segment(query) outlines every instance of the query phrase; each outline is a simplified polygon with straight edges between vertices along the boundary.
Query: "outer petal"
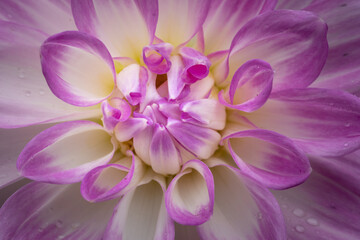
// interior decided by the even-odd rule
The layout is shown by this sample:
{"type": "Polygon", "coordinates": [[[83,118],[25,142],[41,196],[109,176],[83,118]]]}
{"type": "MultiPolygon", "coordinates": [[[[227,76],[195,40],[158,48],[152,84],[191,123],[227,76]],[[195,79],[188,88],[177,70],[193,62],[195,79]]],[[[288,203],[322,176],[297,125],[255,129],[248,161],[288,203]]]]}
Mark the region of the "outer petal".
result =
{"type": "Polygon", "coordinates": [[[177,46],[183,43],[188,41],[199,31],[207,16],[211,1],[203,0],[196,1],[186,0],[182,1],[172,0],[159,0],[159,18],[157,27],[156,32],[156,36],[165,42],[171,43],[173,46],[177,46]]]}
{"type": "Polygon", "coordinates": [[[278,189],[287,188],[302,183],[309,175],[311,170],[309,162],[306,156],[291,140],[277,133],[265,130],[255,129],[257,130],[251,130],[238,132],[226,137],[225,139],[229,139],[228,144],[230,152],[239,168],[246,174],[257,180],[267,187],[278,189]]]}
{"type": "Polygon", "coordinates": [[[168,122],[166,127],[171,134],[183,147],[191,152],[201,159],[205,159],[210,157],[216,150],[221,137],[217,132],[211,129],[206,128],[187,123],[181,122],[177,120],[172,119],[168,119],[168,122]]]}
{"type": "Polygon", "coordinates": [[[220,239],[238,239],[240,235],[244,240],[272,239],[281,240],[286,239],[285,232],[285,227],[280,209],[275,199],[269,191],[261,185],[243,175],[238,171],[225,165],[218,161],[214,163],[208,162],[214,177],[215,185],[215,198],[214,213],[210,220],[198,227],[198,229],[203,239],[211,240],[220,239]]]}
{"type": "Polygon", "coordinates": [[[87,34],[73,31],[75,32],[64,32],[53,36],[47,39],[43,44],[41,48],[41,61],[43,73],[47,81],[50,88],[54,94],[65,102],[78,106],[88,106],[97,104],[109,96],[113,89],[116,75],[114,64],[111,56],[101,41],[87,34]]]}
{"type": "Polygon", "coordinates": [[[205,164],[199,160],[190,160],[184,164],[180,173],[175,176],[168,186],[165,197],[166,205],[169,215],[178,223],[186,225],[196,225],[204,223],[210,218],[213,213],[214,201],[214,180],[211,172],[205,164]]]}
{"type": "Polygon", "coordinates": [[[270,0],[245,0],[228,1],[216,0],[212,2],[206,21],[203,26],[205,43],[205,53],[208,54],[216,51],[227,50],[230,46],[232,40],[237,32],[251,19],[259,14],[273,9],[276,5],[276,1],[270,0]]]}
{"type": "Polygon", "coordinates": [[[111,220],[108,225],[104,238],[106,240],[120,239],[125,240],[141,239],[146,240],[160,239],[167,240],[174,239],[174,226],[172,221],[168,215],[166,210],[164,197],[165,185],[165,181],[162,177],[157,180],[150,180],[145,181],[135,189],[126,194],[120,201],[114,212],[111,220]]]}
{"type": "Polygon", "coordinates": [[[306,8],[306,10],[311,11],[317,14],[323,19],[325,20],[329,27],[328,35],[327,38],[329,42],[329,56],[322,72],[319,77],[313,85],[315,87],[342,89],[356,94],[360,97],[360,72],[359,68],[360,62],[360,50],[358,46],[360,45],[360,2],[355,0],[333,0],[329,1],[323,0],[318,0],[306,8]]]}
{"type": "Polygon", "coordinates": [[[152,43],[154,36],[158,15],[158,4],[156,0],[137,0],[133,1],[127,0],[126,1],[120,0],[84,0],[82,1],[72,0],[72,10],[76,25],[80,31],[89,33],[95,36],[105,43],[113,57],[129,57],[134,59],[140,61],[139,57],[144,46],[152,43]]]}
{"type": "MultiPolygon", "coordinates": [[[[312,174],[306,182],[298,187],[283,191],[276,191],[274,194],[282,207],[283,214],[287,224],[287,233],[290,238],[296,240],[310,239],[327,240],[357,240],[360,236],[360,228],[358,223],[360,222],[360,196],[356,195],[349,189],[336,179],[317,172],[318,168],[314,165],[314,170],[312,174]]],[[[345,174],[348,170],[344,172],[339,168],[338,175],[345,174]]]]}
{"type": "Polygon", "coordinates": [[[271,92],[272,88],[273,76],[274,72],[269,64],[263,61],[259,60],[250,60],[241,66],[235,73],[230,84],[229,91],[226,96],[230,101],[230,103],[225,100],[223,92],[220,92],[219,97],[219,101],[226,106],[232,108],[247,112],[251,112],[256,110],[262,106],[267,100],[271,92]]]}
{"type": "Polygon", "coordinates": [[[0,189],[22,178],[21,177],[16,168],[16,161],[21,151],[28,142],[36,135],[50,126],[46,125],[40,126],[33,126],[25,128],[15,129],[0,129],[0,189]]]}
{"type": "Polygon", "coordinates": [[[282,91],[276,94],[272,95],[270,100],[259,110],[245,116],[258,127],[271,130],[287,136],[295,140],[301,147],[306,152],[318,155],[343,155],[357,149],[360,145],[359,133],[360,129],[360,103],[359,99],[345,92],[336,90],[318,89],[297,89],[282,91]]]}
{"type": "Polygon", "coordinates": [[[48,35],[50,35],[67,30],[77,30],[71,13],[70,0],[61,0],[39,1],[22,1],[4,0],[0,2],[0,19],[17,23],[28,27],[35,28],[39,30],[48,35]]]}
{"type": "Polygon", "coordinates": [[[0,110],[1,114],[0,121],[0,127],[5,128],[22,127],[37,123],[52,122],[68,120],[73,120],[98,116],[101,112],[97,109],[81,108],[75,107],[65,103],[53,95],[48,87],[41,71],[41,67],[39,59],[39,48],[42,42],[46,39],[46,35],[29,28],[8,22],[0,21],[0,96],[0,110]]]}
{"type": "Polygon", "coordinates": [[[97,167],[87,173],[82,182],[81,188],[81,192],[83,196],[86,200],[94,202],[103,201],[119,197],[134,187],[139,183],[143,176],[145,172],[144,166],[138,157],[137,158],[134,154],[131,161],[131,157],[127,157],[120,160],[113,164],[109,164],[97,167]],[[128,161],[132,162],[130,168],[126,167],[128,161]]]}
{"type": "Polygon", "coordinates": [[[10,197],[0,210],[0,223],[1,227],[0,236],[1,239],[36,239],[40,240],[59,239],[97,240],[101,238],[116,202],[112,201],[108,201],[103,203],[92,204],[85,201],[79,193],[79,185],[57,185],[35,182],[23,187],[10,197]]]}
{"type": "Polygon", "coordinates": [[[201,239],[198,232],[197,231],[196,226],[188,225],[183,225],[176,223],[175,224],[175,240],[187,240],[191,239],[192,240],[201,240],[201,239]]]}
{"type": "Polygon", "coordinates": [[[72,122],[68,122],[56,125],[42,132],[30,141],[25,147],[20,155],[16,166],[23,176],[30,178],[37,181],[44,181],[54,183],[71,183],[80,181],[88,171],[95,167],[106,163],[111,159],[115,149],[111,140],[111,136],[98,124],[88,121],[76,121],[72,122]]]}
{"type": "Polygon", "coordinates": [[[323,21],[312,13],[303,11],[278,10],[262,14],[247,23],[236,35],[231,45],[230,52],[230,72],[229,76],[232,77],[237,68],[245,62],[251,59],[261,59],[269,63],[275,71],[273,90],[302,87],[305,87],[311,84],[319,74],[325,62],[328,48],[326,38],[327,27],[323,21]]]}

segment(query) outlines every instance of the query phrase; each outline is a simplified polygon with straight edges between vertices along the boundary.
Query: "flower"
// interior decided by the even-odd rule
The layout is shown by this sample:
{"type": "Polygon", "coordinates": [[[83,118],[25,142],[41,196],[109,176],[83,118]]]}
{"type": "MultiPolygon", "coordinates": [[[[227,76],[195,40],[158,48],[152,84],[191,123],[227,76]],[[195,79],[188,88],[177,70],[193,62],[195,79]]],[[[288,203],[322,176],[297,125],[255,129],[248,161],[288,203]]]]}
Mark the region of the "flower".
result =
{"type": "MultiPolygon", "coordinates": [[[[6,239],[175,239],[193,239],[199,236],[203,239],[287,239],[287,235],[296,239],[356,239],[359,235],[358,218],[359,188],[352,183],[358,181],[358,171],[360,100],[352,94],[358,94],[358,53],[355,49],[359,37],[351,33],[359,18],[358,2],[314,1],[310,3],[290,1],[214,1],[119,0],[109,1],[68,1],[35,1],[24,4],[7,1],[0,2],[1,60],[1,126],[6,134],[17,138],[32,138],[21,151],[16,166],[21,175],[34,181],[21,188],[9,198],[0,210],[0,237],[6,239]],[[344,16],[339,20],[333,20],[333,16],[344,16]],[[342,59],[350,57],[354,60],[349,62],[342,59]]],[[[13,172],[14,161],[4,163],[3,171],[11,170],[3,182],[5,186],[18,178],[13,172]]]]}

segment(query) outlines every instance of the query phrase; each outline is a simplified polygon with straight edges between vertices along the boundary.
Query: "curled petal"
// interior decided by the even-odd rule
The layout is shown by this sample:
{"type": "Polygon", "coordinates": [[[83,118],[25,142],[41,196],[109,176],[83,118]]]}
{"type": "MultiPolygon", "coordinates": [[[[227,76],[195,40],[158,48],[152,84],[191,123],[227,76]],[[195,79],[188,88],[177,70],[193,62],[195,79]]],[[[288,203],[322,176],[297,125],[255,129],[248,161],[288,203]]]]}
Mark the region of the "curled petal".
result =
{"type": "Polygon", "coordinates": [[[202,239],[216,240],[217,239],[239,239],[239,235],[245,240],[268,239],[286,240],[285,225],[280,208],[276,200],[267,188],[243,174],[239,171],[227,165],[222,161],[209,161],[206,162],[210,169],[214,177],[215,197],[214,212],[211,218],[207,222],[197,227],[202,239]]]}
{"type": "Polygon", "coordinates": [[[146,84],[148,80],[148,74],[147,70],[143,67],[136,64],[131,64],[123,69],[117,76],[116,80],[117,86],[122,93],[131,105],[135,106],[140,103],[144,99],[146,91],[146,84]]]}
{"type": "Polygon", "coordinates": [[[172,135],[183,147],[191,152],[201,159],[205,159],[210,157],[214,153],[218,146],[221,137],[219,133],[211,129],[198,126],[189,123],[185,123],[174,119],[169,119],[166,127],[172,135]]]}
{"type": "Polygon", "coordinates": [[[180,173],[176,175],[169,185],[165,196],[166,206],[170,216],[178,223],[186,225],[197,225],[206,222],[211,216],[213,212],[214,200],[214,182],[212,174],[208,167],[204,163],[199,160],[190,160],[184,164],[180,173]]]}
{"type": "Polygon", "coordinates": [[[228,136],[224,139],[229,139],[228,146],[231,154],[239,168],[246,174],[261,182],[266,187],[278,189],[288,188],[301,183],[308,177],[311,171],[309,161],[304,153],[289,139],[277,133],[265,130],[255,129],[235,133],[228,136]]]}
{"type": "Polygon", "coordinates": [[[133,154],[132,158],[132,163],[130,169],[122,164],[123,161],[126,161],[131,159],[130,157],[121,160],[113,164],[109,164],[97,167],[90,171],[84,178],[82,182],[81,188],[81,192],[84,198],[89,201],[93,202],[104,201],[116,198],[121,196],[139,183],[145,172],[144,164],[133,154]]]}
{"type": "Polygon", "coordinates": [[[146,128],[148,124],[147,125],[148,120],[144,118],[138,117],[140,118],[130,118],[123,122],[119,122],[115,127],[114,130],[115,136],[118,141],[123,142],[127,141],[134,137],[138,132],[140,132],[146,128]]]}
{"type": "Polygon", "coordinates": [[[193,124],[203,126],[214,129],[218,130],[222,130],[225,126],[226,114],[224,106],[217,101],[213,99],[202,99],[183,103],[180,106],[181,111],[186,114],[184,115],[182,120],[193,124]]]}
{"type": "Polygon", "coordinates": [[[191,48],[185,47],[184,47],[180,49],[180,54],[182,58],[184,65],[184,69],[182,74],[182,78],[186,84],[191,84],[197,81],[206,77],[209,73],[209,69],[211,64],[207,57],[204,56],[204,55],[197,51],[191,48]]]}
{"type": "Polygon", "coordinates": [[[169,98],[175,100],[173,99],[177,99],[183,90],[185,86],[185,83],[181,77],[181,76],[184,66],[180,56],[172,56],[171,59],[172,65],[167,75],[168,89],[169,98]]]}
{"type": "Polygon", "coordinates": [[[137,239],[148,240],[159,239],[170,240],[174,239],[174,224],[166,210],[164,197],[165,187],[165,179],[160,176],[154,176],[154,178],[145,180],[134,189],[124,195],[117,206],[115,207],[113,215],[104,234],[104,240],[123,239],[137,239]]]}
{"type": "Polygon", "coordinates": [[[17,167],[23,176],[34,180],[61,184],[79,182],[85,175],[85,174],[93,168],[107,163],[113,156],[115,149],[110,136],[100,125],[89,121],[75,121],[58,124],[42,132],[32,139],[25,147],[18,158],[17,167]]]}
{"type": "Polygon", "coordinates": [[[104,126],[107,130],[112,131],[115,126],[118,122],[122,122],[126,120],[130,117],[132,111],[130,106],[129,105],[125,100],[118,98],[112,98],[109,102],[105,101],[103,102],[101,106],[103,114],[103,120],[104,126]]]}
{"type": "Polygon", "coordinates": [[[143,48],[143,59],[145,63],[149,69],[151,71],[158,74],[164,74],[168,72],[171,67],[170,55],[173,48],[171,44],[167,43],[158,43],[160,44],[155,44],[147,46],[143,48]]]}
{"type": "Polygon", "coordinates": [[[219,95],[219,99],[221,103],[228,107],[236,109],[247,112],[251,112],[256,110],[264,104],[268,98],[271,92],[272,88],[273,76],[273,72],[271,66],[267,63],[263,61],[259,60],[250,60],[241,66],[235,73],[232,79],[229,90],[228,95],[230,103],[225,100],[223,90],[219,95]]]}
{"type": "Polygon", "coordinates": [[[114,86],[115,74],[116,74],[114,64],[111,56],[104,44],[96,38],[81,32],[70,31],[57,34],[52,36],[45,41],[41,47],[41,62],[43,73],[48,84],[53,93],[59,98],[68,103],[78,106],[89,106],[97,104],[109,96],[113,90],[114,86]]]}

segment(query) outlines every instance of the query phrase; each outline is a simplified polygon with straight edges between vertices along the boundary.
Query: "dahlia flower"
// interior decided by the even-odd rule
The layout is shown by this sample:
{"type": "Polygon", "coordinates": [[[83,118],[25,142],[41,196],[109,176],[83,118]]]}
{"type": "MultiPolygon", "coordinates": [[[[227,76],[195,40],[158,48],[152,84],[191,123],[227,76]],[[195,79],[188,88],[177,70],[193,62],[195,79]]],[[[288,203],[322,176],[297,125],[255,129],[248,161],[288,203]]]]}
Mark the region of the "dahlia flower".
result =
{"type": "Polygon", "coordinates": [[[243,0],[226,1],[216,0],[106,0],[21,1],[5,0],[0,2],[0,57],[1,161],[0,184],[6,193],[21,186],[3,205],[0,211],[0,239],[231,239],[283,240],[288,239],[360,239],[359,188],[360,118],[359,81],[360,1],[342,0],[311,0],[307,1],[243,0]],[[34,181],[21,181],[23,177],[34,181]]]}

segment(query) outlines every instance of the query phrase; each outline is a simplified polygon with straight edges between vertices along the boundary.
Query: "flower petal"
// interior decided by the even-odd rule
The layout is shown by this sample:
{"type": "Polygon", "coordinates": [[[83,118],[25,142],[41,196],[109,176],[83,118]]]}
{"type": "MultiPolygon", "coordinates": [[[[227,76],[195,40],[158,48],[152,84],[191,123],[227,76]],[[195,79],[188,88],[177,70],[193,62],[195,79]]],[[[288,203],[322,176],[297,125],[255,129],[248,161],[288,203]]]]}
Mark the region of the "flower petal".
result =
{"type": "Polygon", "coordinates": [[[273,90],[305,87],[311,84],[319,74],[326,60],[328,48],[326,38],[327,27],[323,21],[312,13],[303,11],[278,10],[262,14],[247,23],[236,35],[231,45],[230,54],[230,72],[229,77],[232,77],[237,68],[247,61],[253,59],[261,59],[267,62],[271,65],[275,72],[274,77],[273,90]]]}
{"type": "Polygon", "coordinates": [[[134,137],[138,133],[145,129],[147,126],[147,120],[144,118],[130,118],[123,122],[120,122],[115,126],[114,131],[116,139],[120,142],[124,142],[129,140],[134,137]]]}
{"type": "Polygon", "coordinates": [[[0,129],[0,183],[0,189],[22,178],[18,172],[16,168],[16,161],[21,151],[28,142],[36,135],[42,131],[49,127],[49,125],[40,125],[38,126],[33,126],[25,128],[13,129],[0,129]]]}
{"type": "Polygon", "coordinates": [[[49,35],[61,32],[67,30],[76,30],[76,28],[71,12],[70,0],[56,1],[30,1],[20,2],[9,0],[4,0],[0,2],[0,19],[16,23],[28,27],[35,28],[49,35]]]}
{"type": "Polygon", "coordinates": [[[87,200],[93,202],[103,201],[120,197],[121,196],[139,183],[143,176],[145,172],[145,168],[140,159],[134,155],[131,157],[127,157],[120,160],[113,164],[109,164],[97,167],[87,173],[82,182],[81,189],[82,196],[87,200]],[[132,162],[130,170],[128,167],[124,166],[123,162],[127,162],[128,161],[132,162]]]}
{"type": "Polygon", "coordinates": [[[41,60],[43,73],[47,81],[50,88],[54,94],[65,102],[78,106],[88,106],[97,104],[109,96],[113,90],[116,72],[114,66],[111,56],[104,45],[99,40],[84,33],[75,32],[64,32],[53,36],[47,39],[43,44],[41,48],[41,60]]]}
{"type": "Polygon", "coordinates": [[[202,239],[238,239],[240,235],[245,240],[270,239],[282,240],[286,239],[285,230],[285,226],[281,212],[276,200],[268,190],[261,185],[240,173],[239,171],[229,167],[221,161],[214,162],[210,161],[208,163],[214,177],[215,185],[215,198],[214,213],[210,220],[198,227],[202,239]]]}
{"type": "Polygon", "coordinates": [[[149,150],[150,160],[152,168],[155,172],[166,175],[167,174],[175,174],[179,172],[180,168],[181,160],[178,152],[169,133],[168,132],[165,127],[155,124],[154,131],[149,150]]]}
{"type": "Polygon", "coordinates": [[[33,182],[23,187],[10,197],[0,210],[0,222],[1,226],[0,239],[36,239],[40,240],[55,239],[97,240],[101,238],[106,227],[107,221],[111,218],[111,214],[116,204],[113,200],[102,203],[92,204],[85,201],[80,194],[78,184],[68,185],[56,185],[37,182],[33,182]]]}
{"type": "Polygon", "coordinates": [[[182,60],[180,56],[175,55],[170,58],[170,59],[172,63],[171,67],[167,75],[168,81],[167,79],[168,86],[168,90],[169,98],[173,100],[178,98],[182,91],[185,86],[185,83],[181,77],[181,74],[184,66],[182,60]]]}
{"type": "Polygon", "coordinates": [[[168,212],[172,219],[181,224],[188,225],[197,225],[206,222],[211,216],[213,212],[214,202],[214,180],[211,172],[205,164],[199,160],[190,160],[184,164],[180,173],[176,175],[170,183],[166,192],[165,199],[168,212]]]}
{"type": "Polygon", "coordinates": [[[228,146],[231,154],[239,168],[247,175],[257,180],[267,187],[278,189],[288,188],[301,183],[309,176],[311,170],[309,162],[305,154],[289,139],[277,133],[265,130],[257,129],[253,130],[250,130],[238,132],[226,137],[225,139],[229,139],[228,146]]]}
{"type": "Polygon", "coordinates": [[[232,40],[237,32],[251,19],[259,14],[273,9],[277,2],[273,0],[248,0],[224,1],[218,0],[212,2],[209,12],[203,27],[204,31],[205,47],[206,47],[205,52],[207,54],[217,51],[229,49],[232,40]]]}
{"type": "MultiPolygon", "coordinates": [[[[287,233],[290,238],[296,240],[308,239],[329,240],[341,240],[345,239],[350,240],[357,240],[360,236],[360,228],[358,223],[360,222],[360,213],[359,209],[360,201],[360,197],[336,180],[317,171],[317,167],[314,167],[314,171],[305,183],[297,187],[283,191],[273,191],[280,205],[287,225],[287,233]]],[[[339,174],[345,173],[340,170],[339,174]]]]}
{"type": "Polygon", "coordinates": [[[266,104],[260,109],[250,114],[243,114],[247,118],[259,128],[268,129],[290,137],[308,153],[319,155],[340,156],[355,150],[360,146],[360,140],[359,136],[360,128],[360,100],[356,97],[348,93],[342,91],[336,90],[308,88],[309,89],[301,89],[285,90],[272,95],[266,104]]]}
{"type": "Polygon", "coordinates": [[[104,126],[107,130],[112,131],[118,122],[122,122],[127,120],[130,116],[132,112],[132,110],[130,106],[124,99],[118,98],[111,98],[108,103],[107,101],[102,102],[101,107],[103,115],[103,119],[104,126]]]}
{"type": "Polygon", "coordinates": [[[156,31],[156,36],[165,42],[170,43],[175,47],[190,40],[200,29],[206,18],[211,2],[206,0],[193,1],[189,0],[180,1],[174,0],[159,0],[159,16],[158,23],[156,31]]]}
{"type": "Polygon", "coordinates": [[[219,97],[219,101],[226,106],[232,108],[247,112],[251,112],[256,110],[262,106],[267,100],[270,94],[272,89],[273,75],[274,74],[270,65],[264,61],[258,60],[250,60],[241,66],[235,73],[230,84],[229,91],[225,96],[230,99],[230,103],[225,100],[223,92],[220,92],[219,97]]]}
{"type": "Polygon", "coordinates": [[[0,127],[7,128],[22,127],[38,123],[55,122],[67,120],[72,120],[90,118],[100,115],[100,110],[93,108],[83,108],[75,107],[64,102],[53,95],[50,90],[43,76],[39,59],[39,48],[42,42],[46,39],[46,35],[35,30],[22,26],[8,22],[0,21],[0,57],[0,92],[1,96],[0,101],[0,110],[2,115],[0,119],[0,127]]]}
{"type": "Polygon", "coordinates": [[[148,80],[148,74],[147,70],[143,67],[137,64],[131,64],[123,69],[117,76],[116,79],[117,86],[118,88],[128,101],[130,104],[134,106],[140,103],[144,99],[146,92],[146,84],[148,80]]]}
{"type": "Polygon", "coordinates": [[[23,176],[38,181],[42,181],[54,183],[71,183],[80,181],[85,175],[89,171],[93,168],[106,163],[111,159],[115,149],[112,143],[110,135],[98,124],[88,121],[76,121],[58,124],[40,133],[27,144],[20,155],[16,166],[23,176]]]}
{"type": "Polygon", "coordinates": [[[182,225],[175,222],[175,239],[178,240],[190,240],[188,239],[195,240],[201,240],[201,239],[198,232],[197,231],[196,226],[188,225],[182,225]]]}
{"type": "Polygon", "coordinates": [[[149,155],[150,150],[150,146],[152,141],[154,130],[152,126],[147,126],[145,129],[139,132],[134,136],[133,140],[134,148],[136,153],[140,158],[142,160],[147,164],[150,165],[150,153],[149,155]]]}
{"type": "Polygon", "coordinates": [[[222,130],[225,126],[226,115],[225,108],[217,100],[211,99],[202,99],[198,100],[181,103],[180,107],[181,111],[186,114],[189,118],[184,118],[181,120],[198,125],[203,126],[217,130],[222,130]]]}
{"type": "Polygon", "coordinates": [[[76,25],[79,30],[93,35],[100,39],[107,47],[113,57],[128,57],[140,61],[141,52],[144,46],[152,43],[154,36],[158,15],[158,4],[156,0],[139,0],[135,1],[109,0],[102,1],[90,0],[76,1],[78,0],[72,0],[72,10],[76,25]]]}
{"type": "Polygon", "coordinates": [[[197,51],[192,48],[186,47],[182,47],[179,52],[182,58],[182,60],[184,64],[184,68],[181,76],[184,82],[188,84],[192,84],[208,76],[211,63],[207,57],[206,57],[201,53],[197,51]]]}
{"type": "Polygon", "coordinates": [[[201,159],[205,159],[210,157],[216,150],[221,137],[220,134],[215,131],[214,130],[198,126],[188,123],[181,122],[177,120],[168,118],[168,122],[166,127],[172,135],[183,147],[191,152],[201,159]]]}
{"type": "Polygon", "coordinates": [[[155,44],[147,46],[143,48],[143,59],[145,64],[146,64],[150,71],[151,71],[158,74],[164,74],[168,72],[171,67],[171,65],[170,56],[173,48],[171,44],[167,43],[158,43],[160,44],[155,44]]]}
{"type": "Polygon", "coordinates": [[[161,181],[151,180],[140,185],[135,189],[129,192],[121,199],[114,212],[111,220],[108,225],[107,230],[104,236],[105,240],[121,239],[126,240],[140,239],[145,240],[162,239],[167,240],[174,239],[174,226],[172,221],[167,214],[164,198],[165,184],[165,180],[161,177],[161,181]]]}

